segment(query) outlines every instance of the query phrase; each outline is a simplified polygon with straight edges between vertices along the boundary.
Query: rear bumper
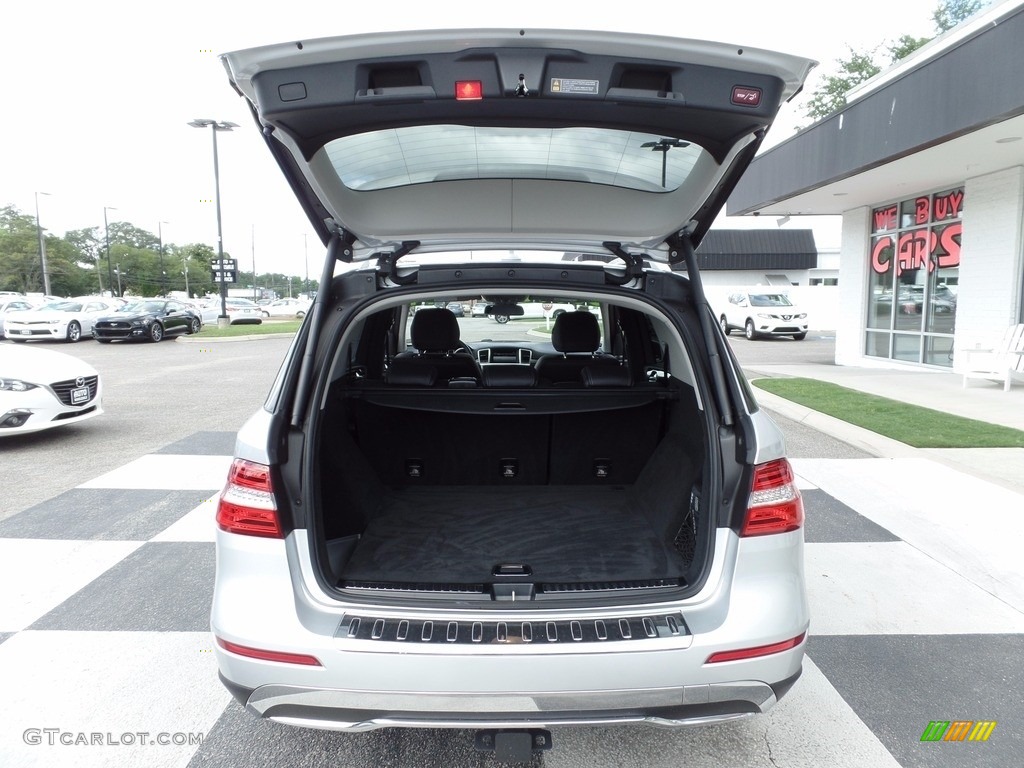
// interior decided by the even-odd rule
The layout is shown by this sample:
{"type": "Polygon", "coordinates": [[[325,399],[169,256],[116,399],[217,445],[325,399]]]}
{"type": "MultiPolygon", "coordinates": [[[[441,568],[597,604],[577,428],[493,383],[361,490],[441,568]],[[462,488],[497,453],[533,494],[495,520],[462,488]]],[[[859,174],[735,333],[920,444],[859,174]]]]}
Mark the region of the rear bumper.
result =
{"type": "Polygon", "coordinates": [[[805,645],[734,660],[708,663],[712,653],[769,646],[802,635],[809,625],[802,570],[803,532],[742,539],[723,529],[717,537],[713,571],[702,599],[691,603],[582,608],[557,613],[534,606],[502,612],[432,607],[333,606],[321,600],[303,578],[310,566],[305,531],[295,531],[284,541],[217,532],[218,566],[211,621],[213,634],[227,643],[276,653],[314,656],[316,665],[289,663],[236,653],[218,643],[213,649],[225,684],[254,716],[301,726],[356,731],[385,727],[439,727],[516,728],[577,724],[647,723],[671,726],[741,718],[767,711],[800,673],[805,645]],[[630,615],[633,638],[595,639],[564,631],[563,625],[621,618],[630,615]],[[503,641],[488,634],[492,622],[536,622],[534,642],[503,641]],[[444,642],[426,642],[415,629],[418,617],[445,629],[444,642]],[[656,614],[676,611],[687,631],[673,634],[656,614]],[[373,632],[352,632],[351,616],[372,619],[373,632]],[[641,617],[654,617],[653,632],[641,634],[641,617]],[[553,624],[558,632],[540,635],[540,622],[553,624]],[[398,638],[396,626],[410,625],[406,638],[398,638]]]}
{"type": "Polygon", "coordinates": [[[361,732],[386,727],[456,728],[508,728],[630,724],[644,724],[667,727],[715,723],[744,718],[768,711],[796,681],[803,670],[799,669],[792,676],[773,685],[758,681],[740,681],[654,690],[576,691],[569,694],[448,694],[431,696],[335,689],[323,689],[271,684],[253,690],[234,684],[221,674],[221,680],[234,697],[257,717],[295,726],[352,732],[361,732]]]}

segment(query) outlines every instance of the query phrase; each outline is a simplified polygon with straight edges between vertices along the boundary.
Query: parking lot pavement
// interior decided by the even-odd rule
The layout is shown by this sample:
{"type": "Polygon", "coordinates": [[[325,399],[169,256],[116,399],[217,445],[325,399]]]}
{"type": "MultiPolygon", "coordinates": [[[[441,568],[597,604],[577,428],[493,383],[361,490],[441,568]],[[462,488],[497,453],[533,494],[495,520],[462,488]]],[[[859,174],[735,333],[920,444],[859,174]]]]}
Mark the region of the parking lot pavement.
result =
{"type": "MultiPolygon", "coordinates": [[[[925,459],[797,458],[793,460],[807,504],[806,572],[813,619],[804,676],[769,715],[732,724],[669,731],[646,727],[557,729],[554,750],[533,762],[550,766],[636,765],[641,766],[1017,766],[1024,743],[1024,587],[1010,545],[1021,539],[978,523],[978,509],[996,513],[1014,531],[1013,513],[1023,507],[1021,495],[925,459]],[[931,721],[995,721],[987,742],[920,741],[931,721]]],[[[357,735],[307,731],[256,721],[235,704],[217,680],[208,621],[214,566],[214,509],[235,438],[231,432],[204,431],[174,442],[0,521],[0,681],[0,765],[231,766],[353,764],[456,766],[495,763],[473,752],[469,731],[382,731],[357,735]]]]}

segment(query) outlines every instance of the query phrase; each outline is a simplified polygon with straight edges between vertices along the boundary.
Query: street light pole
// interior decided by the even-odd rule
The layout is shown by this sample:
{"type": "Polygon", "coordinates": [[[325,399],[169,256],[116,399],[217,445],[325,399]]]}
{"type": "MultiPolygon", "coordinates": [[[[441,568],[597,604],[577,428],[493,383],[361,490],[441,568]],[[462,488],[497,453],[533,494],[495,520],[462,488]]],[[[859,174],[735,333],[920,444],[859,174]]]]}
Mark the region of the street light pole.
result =
{"type": "Polygon", "coordinates": [[[104,206],[103,210],[104,212],[105,239],[106,247],[106,252],[108,271],[108,288],[113,296],[113,276],[110,253],[109,233],[109,229],[107,213],[108,210],[119,210],[112,207],[104,206]]]}
{"type": "Polygon", "coordinates": [[[163,251],[162,234],[162,224],[169,222],[158,221],[158,241],[159,265],[161,276],[161,291],[162,295],[166,296],[166,273],[164,270],[163,251]]]}
{"type": "Polygon", "coordinates": [[[684,141],[677,139],[669,139],[663,138],[656,142],[646,142],[641,145],[642,148],[648,148],[655,152],[662,152],[662,161],[661,184],[662,188],[666,188],[667,155],[669,150],[673,148],[680,148],[689,146],[689,142],[684,141]]]}
{"type": "Polygon", "coordinates": [[[49,197],[49,193],[43,192],[35,192],[36,221],[43,285],[43,289],[44,295],[49,296],[51,293],[50,283],[46,259],[45,244],[40,222],[38,195],[42,194],[49,197]]]}
{"type": "Polygon", "coordinates": [[[219,283],[221,302],[221,314],[218,319],[218,325],[229,325],[229,319],[226,310],[226,301],[227,293],[223,260],[223,246],[221,212],[219,180],[219,167],[217,137],[217,131],[229,131],[238,126],[234,123],[209,119],[196,119],[187,124],[193,127],[200,128],[210,127],[212,132],[213,148],[216,211],[217,223],[218,261],[220,278],[219,283]]]}
{"type": "Polygon", "coordinates": [[[254,302],[258,300],[257,291],[256,269],[255,254],[255,230],[254,225],[251,225],[251,249],[252,265],[253,287],[253,298],[254,302]]]}

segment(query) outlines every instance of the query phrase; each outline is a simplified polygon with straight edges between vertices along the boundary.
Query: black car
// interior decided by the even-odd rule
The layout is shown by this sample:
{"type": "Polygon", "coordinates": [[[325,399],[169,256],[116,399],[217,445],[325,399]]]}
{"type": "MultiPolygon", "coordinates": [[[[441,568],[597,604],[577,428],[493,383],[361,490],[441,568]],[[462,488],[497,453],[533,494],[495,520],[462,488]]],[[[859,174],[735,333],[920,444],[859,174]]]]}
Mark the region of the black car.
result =
{"type": "Polygon", "coordinates": [[[145,299],[128,304],[113,314],[100,317],[93,326],[94,338],[103,344],[114,340],[141,339],[158,342],[168,335],[198,333],[202,326],[201,318],[197,311],[176,300],[154,299],[145,299]]]}

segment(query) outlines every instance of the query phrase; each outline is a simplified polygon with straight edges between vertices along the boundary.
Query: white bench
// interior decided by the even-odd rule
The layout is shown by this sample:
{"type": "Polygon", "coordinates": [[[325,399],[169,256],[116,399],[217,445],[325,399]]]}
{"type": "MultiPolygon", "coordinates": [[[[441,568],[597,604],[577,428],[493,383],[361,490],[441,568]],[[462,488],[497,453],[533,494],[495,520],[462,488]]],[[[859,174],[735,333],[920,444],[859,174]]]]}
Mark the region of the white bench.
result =
{"type": "Polygon", "coordinates": [[[995,348],[984,350],[966,350],[967,363],[963,373],[963,387],[967,387],[968,381],[975,379],[1002,382],[1004,386],[1004,391],[1009,391],[1013,380],[1024,380],[1024,323],[1008,327],[1000,343],[995,348]]]}

